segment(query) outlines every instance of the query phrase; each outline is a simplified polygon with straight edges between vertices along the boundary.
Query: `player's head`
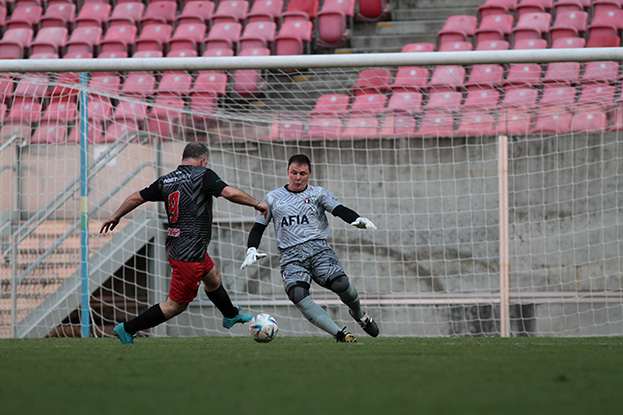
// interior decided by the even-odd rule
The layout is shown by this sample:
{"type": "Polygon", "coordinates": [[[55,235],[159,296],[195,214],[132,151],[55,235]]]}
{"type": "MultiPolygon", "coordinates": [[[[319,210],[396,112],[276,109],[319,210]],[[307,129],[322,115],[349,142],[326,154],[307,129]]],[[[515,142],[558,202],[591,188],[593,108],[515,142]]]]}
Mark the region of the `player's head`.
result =
{"type": "Polygon", "coordinates": [[[311,172],[311,163],[308,157],[299,153],[298,155],[293,156],[289,159],[287,172],[289,181],[288,186],[289,191],[298,192],[305,190],[308,184],[311,172]]]}
{"type": "Polygon", "coordinates": [[[182,156],[182,160],[183,162],[206,166],[208,157],[209,151],[206,145],[202,143],[198,142],[191,142],[185,146],[182,156]]]}

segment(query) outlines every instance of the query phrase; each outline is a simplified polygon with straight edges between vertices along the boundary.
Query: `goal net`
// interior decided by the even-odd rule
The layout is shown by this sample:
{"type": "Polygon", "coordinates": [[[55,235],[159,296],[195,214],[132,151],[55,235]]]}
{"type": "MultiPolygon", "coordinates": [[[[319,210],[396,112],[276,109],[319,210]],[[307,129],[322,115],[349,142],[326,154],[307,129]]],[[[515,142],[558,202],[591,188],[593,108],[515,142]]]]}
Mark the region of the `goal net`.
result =
{"type": "MultiPolygon", "coordinates": [[[[132,318],[167,296],[171,272],[163,249],[167,226],[163,206],[147,203],[125,217],[112,234],[99,234],[100,226],[127,196],[178,166],[185,143],[198,140],[210,146],[209,166],[226,181],[261,200],[267,192],[287,183],[286,163],[291,154],[306,153],[313,163],[312,184],[329,188],[340,202],[376,223],[378,230],[359,230],[330,215],[330,241],[368,312],[386,336],[572,336],[619,335],[623,333],[622,158],[621,50],[570,50],[303,56],[289,61],[275,57],[37,61],[0,62],[0,84],[2,121],[0,147],[1,261],[0,337],[78,336],[84,328],[92,336],[111,336],[114,325],[132,318]]],[[[258,249],[269,256],[241,272],[248,234],[255,220],[254,210],[219,198],[215,200],[213,237],[208,251],[223,275],[223,283],[235,304],[249,314],[270,313],[279,321],[281,336],[323,335],[288,301],[282,286],[274,230],[269,226],[258,249]]],[[[247,335],[246,327],[222,328],[220,314],[201,290],[185,313],[142,335],[165,336],[247,335]]],[[[310,294],[340,325],[359,330],[335,294],[313,285],[310,294]]]]}

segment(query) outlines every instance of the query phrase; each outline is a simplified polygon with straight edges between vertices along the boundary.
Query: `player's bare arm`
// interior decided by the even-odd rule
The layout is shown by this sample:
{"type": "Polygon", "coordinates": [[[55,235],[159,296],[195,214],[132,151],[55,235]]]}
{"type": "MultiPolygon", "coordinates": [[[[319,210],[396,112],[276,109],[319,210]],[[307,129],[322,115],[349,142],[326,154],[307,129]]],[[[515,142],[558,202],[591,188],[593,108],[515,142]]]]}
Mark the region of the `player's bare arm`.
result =
{"type": "Polygon", "coordinates": [[[117,225],[122,217],[147,201],[143,199],[143,198],[138,191],[132,194],[127,198],[125,200],[117,210],[110,218],[103,222],[102,227],[101,225],[100,233],[106,233],[113,230],[117,225]]]}
{"type": "Polygon", "coordinates": [[[220,195],[231,202],[243,205],[254,207],[258,211],[265,215],[268,211],[268,207],[265,202],[261,202],[246,193],[240,189],[232,186],[227,186],[222,190],[220,195]]]}

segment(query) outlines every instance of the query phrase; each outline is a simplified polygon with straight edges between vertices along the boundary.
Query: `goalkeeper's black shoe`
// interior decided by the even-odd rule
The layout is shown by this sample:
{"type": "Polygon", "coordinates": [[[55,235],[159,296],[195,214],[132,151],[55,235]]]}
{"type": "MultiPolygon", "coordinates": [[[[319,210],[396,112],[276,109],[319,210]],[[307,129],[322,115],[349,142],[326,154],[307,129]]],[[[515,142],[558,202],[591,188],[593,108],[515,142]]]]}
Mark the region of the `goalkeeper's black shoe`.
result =
{"type": "Polygon", "coordinates": [[[337,333],[334,337],[339,344],[339,342],[352,343],[357,342],[356,337],[352,334],[350,332],[346,331],[346,327],[345,327],[337,333]]]}
{"type": "Polygon", "coordinates": [[[349,313],[367,334],[373,337],[377,337],[379,334],[379,330],[378,326],[374,320],[368,315],[364,312],[362,318],[357,318],[353,315],[352,310],[349,309],[349,313]]]}

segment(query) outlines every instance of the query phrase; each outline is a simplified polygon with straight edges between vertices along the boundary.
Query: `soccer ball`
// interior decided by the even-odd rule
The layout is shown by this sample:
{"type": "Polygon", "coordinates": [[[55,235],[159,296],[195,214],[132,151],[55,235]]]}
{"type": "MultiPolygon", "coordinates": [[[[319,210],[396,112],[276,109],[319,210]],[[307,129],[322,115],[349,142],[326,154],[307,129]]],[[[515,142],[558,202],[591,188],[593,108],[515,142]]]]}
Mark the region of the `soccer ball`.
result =
{"type": "Polygon", "coordinates": [[[262,313],[254,316],[249,323],[249,329],[250,335],[256,342],[265,343],[272,341],[277,335],[279,329],[276,320],[271,315],[262,313]]]}

